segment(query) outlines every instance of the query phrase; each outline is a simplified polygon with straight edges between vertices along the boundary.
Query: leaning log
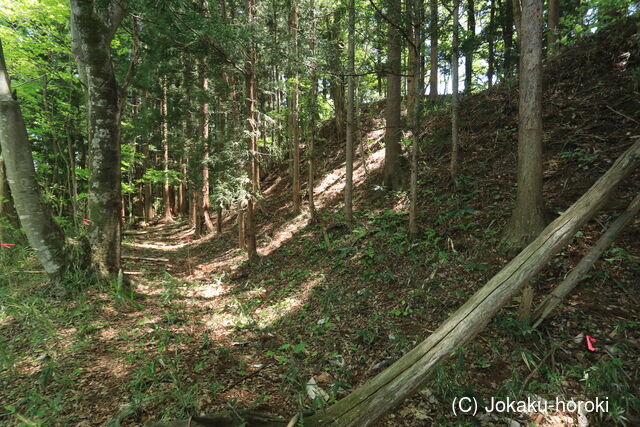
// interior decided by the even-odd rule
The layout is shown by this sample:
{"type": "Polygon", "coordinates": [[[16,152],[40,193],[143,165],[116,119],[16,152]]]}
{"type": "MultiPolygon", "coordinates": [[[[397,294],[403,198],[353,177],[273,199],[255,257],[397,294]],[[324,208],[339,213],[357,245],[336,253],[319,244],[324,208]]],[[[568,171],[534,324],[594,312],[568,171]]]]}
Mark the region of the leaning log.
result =
{"type": "MultiPolygon", "coordinates": [[[[432,373],[435,366],[471,339],[484,328],[494,315],[536,275],[558,251],[568,243],[579,229],[601,209],[609,196],[617,186],[634,168],[640,161],[640,140],[623,154],[612,166],[582,197],[544,229],[541,234],[480,289],[459,309],[452,315],[429,337],[388,368],[332,406],[304,419],[304,426],[366,426],[372,424],[420,388],[432,373]]],[[[268,425],[286,425],[274,420],[268,425]]],[[[250,422],[244,425],[252,426],[250,422]]]]}
{"type": "Polygon", "coordinates": [[[625,211],[616,219],[602,235],[597,242],[580,261],[572,271],[567,276],[540,304],[534,312],[533,318],[535,319],[533,326],[535,328],[543,321],[578,284],[593,265],[632,219],[637,215],[640,210],[640,195],[637,195],[633,200],[625,211]]]}

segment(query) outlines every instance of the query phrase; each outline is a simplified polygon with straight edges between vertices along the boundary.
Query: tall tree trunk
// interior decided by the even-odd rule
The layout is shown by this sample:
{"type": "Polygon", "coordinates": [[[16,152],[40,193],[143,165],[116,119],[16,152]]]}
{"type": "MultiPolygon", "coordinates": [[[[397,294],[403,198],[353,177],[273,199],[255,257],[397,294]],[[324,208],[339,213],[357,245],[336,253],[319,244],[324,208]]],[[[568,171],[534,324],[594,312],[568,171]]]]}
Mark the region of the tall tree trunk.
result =
{"type": "Polygon", "coordinates": [[[490,14],[488,27],[487,31],[488,51],[488,56],[487,60],[488,64],[487,76],[488,86],[490,89],[493,85],[495,69],[495,0],[490,0],[490,14]]]}
{"type": "MultiPolygon", "coordinates": [[[[249,262],[257,261],[258,257],[257,249],[256,228],[256,222],[254,206],[254,201],[257,194],[257,183],[255,175],[256,169],[255,165],[257,149],[257,113],[255,109],[256,97],[256,83],[255,68],[257,60],[257,55],[255,47],[251,40],[244,71],[245,75],[246,99],[246,108],[247,116],[246,125],[248,137],[247,140],[249,156],[248,167],[248,174],[251,185],[250,194],[247,201],[246,222],[246,243],[249,262]]],[[[246,0],[247,20],[248,25],[252,25],[254,19],[256,0],[246,0]]]]}
{"type": "Polygon", "coordinates": [[[89,117],[89,190],[88,202],[89,218],[92,222],[89,228],[89,238],[91,245],[91,264],[95,272],[104,278],[115,278],[120,270],[120,250],[121,236],[120,213],[121,193],[120,114],[119,91],[112,64],[110,43],[124,15],[124,2],[103,2],[97,3],[90,0],[71,0],[71,26],[73,42],[73,52],[79,64],[79,72],[88,89],[89,117]]]}
{"type": "Polygon", "coordinates": [[[199,68],[200,78],[200,83],[202,90],[201,116],[200,119],[200,143],[202,150],[201,175],[201,184],[200,193],[197,199],[197,205],[195,229],[195,238],[201,237],[207,231],[214,231],[214,226],[210,214],[209,185],[209,109],[208,97],[209,83],[206,73],[206,63],[202,61],[199,68]]]}
{"type": "Polygon", "coordinates": [[[476,38],[475,31],[476,31],[475,8],[474,0],[467,0],[467,21],[468,39],[466,40],[465,59],[465,92],[470,92],[473,85],[473,56],[475,48],[476,38]]]}
{"type": "Polygon", "coordinates": [[[181,162],[181,167],[182,177],[183,177],[180,183],[179,190],[179,201],[180,199],[179,208],[179,212],[182,217],[186,217],[188,214],[188,198],[187,194],[188,194],[186,182],[187,176],[187,164],[188,160],[183,158],[181,162]]]}
{"type": "Polygon", "coordinates": [[[459,111],[459,101],[458,88],[459,74],[458,70],[459,30],[459,0],[453,0],[453,29],[451,71],[452,85],[452,121],[451,142],[452,146],[450,170],[451,178],[454,184],[457,185],[457,181],[460,163],[459,156],[459,126],[458,121],[459,111]]]}
{"type": "Polygon", "coordinates": [[[547,42],[548,52],[551,56],[555,50],[558,37],[558,28],[560,16],[559,0],[548,0],[548,27],[547,42]]]}
{"type": "Polygon", "coordinates": [[[415,102],[412,110],[408,110],[408,114],[411,118],[412,131],[413,135],[411,155],[410,198],[409,221],[409,233],[412,238],[416,236],[418,231],[417,222],[417,187],[418,165],[419,147],[421,124],[421,116],[423,89],[424,80],[420,77],[422,69],[422,41],[421,24],[423,20],[424,0],[409,0],[413,5],[413,45],[409,48],[414,50],[415,59],[413,63],[413,68],[411,71],[416,79],[416,84],[413,86],[415,102]]]}
{"type": "Polygon", "coordinates": [[[69,179],[70,185],[71,207],[74,225],[77,226],[78,216],[78,187],[75,169],[76,169],[75,154],[75,145],[71,131],[68,123],[66,127],[67,139],[67,151],[69,168],[69,179]]]}
{"type": "MultiPolygon", "coordinates": [[[[19,218],[28,240],[45,270],[53,279],[60,279],[64,274],[68,266],[65,244],[65,237],[62,230],[55,220],[48,205],[44,203],[37,180],[31,148],[23,118],[18,102],[13,98],[10,87],[10,83],[1,43],[0,44],[0,147],[6,170],[7,178],[19,218]]],[[[0,195],[6,198],[5,189],[0,195]]],[[[4,187],[3,175],[0,186],[4,187]]],[[[2,209],[5,209],[6,203],[2,203],[2,209]]]]}
{"type": "Polygon", "coordinates": [[[406,36],[408,40],[407,47],[407,68],[406,79],[407,83],[406,88],[406,117],[411,124],[411,118],[413,113],[416,100],[416,92],[415,88],[419,78],[419,75],[414,75],[413,71],[415,62],[419,60],[416,54],[416,50],[412,44],[415,40],[414,35],[414,28],[413,17],[416,12],[414,9],[414,0],[405,0],[406,22],[407,20],[408,25],[406,25],[406,36]]]}
{"type": "Polygon", "coordinates": [[[297,63],[296,62],[298,54],[298,9],[297,0],[292,0],[290,8],[289,24],[290,38],[291,36],[290,54],[294,61],[292,68],[289,85],[288,104],[289,102],[289,134],[292,156],[292,188],[293,212],[296,213],[300,212],[301,201],[300,157],[299,125],[298,120],[298,97],[299,99],[297,63]]]}
{"type": "Polygon", "coordinates": [[[333,20],[331,32],[332,42],[330,63],[332,70],[336,73],[331,80],[331,88],[330,93],[334,104],[336,131],[337,140],[341,141],[345,138],[346,130],[346,124],[345,93],[343,79],[341,75],[342,71],[342,64],[340,59],[342,52],[342,46],[340,24],[342,17],[342,8],[336,8],[333,14],[333,20]]]}
{"type": "MultiPolygon", "coordinates": [[[[308,184],[307,188],[309,203],[310,222],[315,222],[317,218],[314,196],[315,168],[315,142],[317,129],[318,113],[318,104],[317,100],[318,94],[318,76],[316,67],[318,63],[314,62],[310,75],[311,82],[310,105],[310,121],[309,126],[310,130],[308,152],[308,184]]],[[[311,18],[311,56],[316,62],[316,13],[314,0],[310,0],[311,18]]]]}
{"type": "Polygon", "coordinates": [[[346,134],[345,191],[344,195],[345,199],[345,217],[348,225],[351,226],[353,222],[352,191],[353,193],[353,154],[354,132],[354,111],[355,107],[354,102],[354,80],[355,46],[355,4],[354,0],[349,0],[348,11],[348,63],[347,67],[348,71],[348,86],[347,109],[347,127],[346,134]]]}
{"type": "Polygon", "coordinates": [[[162,219],[163,222],[172,222],[173,218],[171,213],[170,196],[169,167],[168,116],[168,84],[165,76],[162,82],[161,118],[161,132],[162,136],[163,158],[164,181],[163,186],[163,197],[164,213],[162,219]]]}
{"type": "Polygon", "coordinates": [[[430,28],[430,98],[432,102],[436,101],[438,94],[438,7],[437,0],[430,0],[430,13],[431,17],[430,28]]]}
{"type": "Polygon", "coordinates": [[[388,0],[388,15],[390,22],[388,29],[388,39],[389,43],[388,54],[387,99],[385,112],[386,128],[384,141],[385,145],[385,154],[383,176],[384,185],[389,189],[396,190],[400,188],[402,184],[401,153],[401,147],[400,142],[401,132],[401,51],[402,53],[400,34],[397,27],[401,21],[401,5],[400,0],[388,0]]]}
{"type": "Polygon", "coordinates": [[[509,251],[514,252],[524,247],[536,237],[544,227],[543,170],[542,108],[542,0],[524,0],[522,6],[522,17],[520,30],[521,50],[519,85],[519,120],[518,143],[518,180],[516,202],[514,210],[504,233],[502,244],[509,251]]]}
{"type": "Polygon", "coordinates": [[[502,6],[504,15],[502,32],[503,34],[504,47],[503,70],[503,78],[510,78],[513,74],[513,38],[514,34],[513,25],[514,25],[513,10],[511,0],[502,0],[503,2],[502,6]]]}
{"type": "MultiPolygon", "coordinates": [[[[148,223],[152,220],[154,215],[153,208],[153,186],[151,182],[145,181],[143,185],[144,205],[144,218],[146,223],[148,223]]],[[[151,165],[151,160],[150,149],[148,144],[146,144],[143,149],[144,155],[144,167],[145,171],[150,169],[151,165]]]]}

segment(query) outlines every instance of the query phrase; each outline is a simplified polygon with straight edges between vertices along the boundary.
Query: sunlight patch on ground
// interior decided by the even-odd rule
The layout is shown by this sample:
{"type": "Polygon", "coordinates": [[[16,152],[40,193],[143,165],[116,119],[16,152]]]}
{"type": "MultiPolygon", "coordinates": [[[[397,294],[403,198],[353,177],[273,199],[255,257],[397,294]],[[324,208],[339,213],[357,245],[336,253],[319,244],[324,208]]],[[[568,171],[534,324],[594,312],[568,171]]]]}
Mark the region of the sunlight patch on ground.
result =
{"type": "MultiPolygon", "coordinates": [[[[324,209],[335,197],[344,192],[344,174],[345,176],[344,163],[340,166],[324,177],[314,187],[315,200],[317,209],[324,209]]],[[[269,255],[280,247],[287,241],[304,228],[309,225],[309,217],[307,211],[302,211],[299,215],[284,224],[273,236],[265,246],[260,247],[260,251],[261,255],[269,255]]],[[[384,147],[367,155],[367,172],[362,162],[358,165],[354,164],[353,178],[355,187],[361,182],[365,180],[368,174],[382,167],[384,162],[384,147]]]]}

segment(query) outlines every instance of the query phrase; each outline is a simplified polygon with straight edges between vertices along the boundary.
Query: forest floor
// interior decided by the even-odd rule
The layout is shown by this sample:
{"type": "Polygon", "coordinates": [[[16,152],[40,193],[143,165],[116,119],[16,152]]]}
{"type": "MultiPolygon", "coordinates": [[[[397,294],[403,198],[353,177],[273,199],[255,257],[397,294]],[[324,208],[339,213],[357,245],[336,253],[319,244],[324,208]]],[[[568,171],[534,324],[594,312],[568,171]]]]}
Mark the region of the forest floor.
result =
{"type": "MultiPolygon", "coordinates": [[[[275,173],[265,179],[258,217],[260,263],[249,265],[238,246],[234,213],[226,214],[222,232],[193,240],[193,229],[183,220],[127,230],[124,240],[125,269],[133,274],[136,296],[132,298],[110,285],[54,292],[38,273],[19,274],[11,269],[0,272],[0,423],[8,425],[138,425],[147,420],[185,418],[189,415],[250,407],[285,416],[321,403],[310,399],[306,385],[313,380],[331,400],[341,398],[413,348],[509,261],[498,249],[500,233],[510,213],[514,198],[517,92],[512,81],[465,97],[462,102],[463,178],[456,192],[447,177],[449,117],[445,106],[432,106],[426,115],[420,172],[419,237],[410,241],[407,231],[408,192],[380,189],[383,127],[380,103],[361,107],[359,135],[367,156],[357,149],[355,177],[355,228],[342,226],[343,152],[330,122],[325,123],[315,191],[321,223],[310,223],[306,205],[300,214],[292,213],[289,181],[275,173]]],[[[579,414],[562,412],[454,417],[451,408],[453,397],[474,396],[488,403],[491,398],[538,396],[565,400],[609,397],[609,414],[586,416],[592,425],[609,425],[627,420],[628,425],[640,425],[640,311],[640,222],[633,222],[562,307],[536,330],[517,320],[518,298],[499,312],[486,330],[442,365],[421,390],[378,423],[387,426],[470,425],[572,425],[579,414]],[[584,335],[596,337],[597,352],[587,351],[584,335]]],[[[639,105],[637,19],[584,39],[545,65],[545,198],[550,219],[571,205],[638,136],[639,105]]],[[[606,226],[640,189],[640,173],[636,172],[615,193],[607,206],[533,281],[537,302],[557,284],[595,242],[606,226]]],[[[34,261],[30,254],[18,248],[0,253],[2,266],[34,261]]]]}

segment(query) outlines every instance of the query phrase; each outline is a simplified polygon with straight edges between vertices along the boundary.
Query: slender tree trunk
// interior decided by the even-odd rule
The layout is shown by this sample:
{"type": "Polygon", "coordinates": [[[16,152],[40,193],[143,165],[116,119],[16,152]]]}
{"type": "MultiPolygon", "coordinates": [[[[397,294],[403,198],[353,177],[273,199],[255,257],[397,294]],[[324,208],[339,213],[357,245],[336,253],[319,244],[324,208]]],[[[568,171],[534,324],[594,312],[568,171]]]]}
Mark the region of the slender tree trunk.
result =
{"type": "Polygon", "coordinates": [[[245,218],[245,211],[243,208],[239,208],[238,212],[237,221],[238,230],[239,248],[243,250],[247,249],[246,233],[245,218]]]}
{"type": "Polygon", "coordinates": [[[415,93],[414,97],[416,101],[413,106],[413,110],[408,110],[408,114],[411,115],[411,120],[413,137],[411,153],[410,199],[409,220],[409,233],[412,238],[416,236],[418,231],[417,222],[417,187],[418,165],[422,102],[424,80],[419,77],[422,69],[422,42],[421,23],[423,19],[423,13],[424,7],[423,0],[408,0],[413,2],[413,46],[409,48],[415,51],[415,58],[412,71],[414,77],[418,76],[416,83],[413,89],[415,93]]]}
{"type": "Polygon", "coordinates": [[[354,80],[355,46],[355,4],[354,0],[350,0],[348,8],[348,67],[348,86],[347,107],[346,154],[346,160],[345,165],[346,169],[345,180],[345,217],[348,225],[351,226],[353,222],[352,191],[353,193],[353,154],[354,132],[354,107],[354,80]]]}
{"type": "Polygon", "coordinates": [[[401,133],[401,41],[399,31],[397,27],[401,21],[401,5],[400,0],[388,0],[388,16],[391,23],[388,27],[389,46],[388,53],[387,99],[385,114],[386,124],[385,139],[385,155],[383,175],[384,184],[388,189],[396,190],[400,188],[402,184],[401,155],[401,147],[400,143],[401,133]]]}
{"type": "MultiPolygon", "coordinates": [[[[511,4],[513,11],[513,17],[515,25],[516,30],[519,34],[521,30],[522,20],[522,12],[523,4],[521,4],[521,0],[512,0],[511,4]]],[[[517,40],[520,45],[522,39],[521,35],[517,40]]]]}
{"type": "Polygon", "coordinates": [[[289,92],[288,96],[289,106],[289,135],[292,152],[292,187],[293,213],[299,213],[301,205],[301,190],[300,167],[300,147],[299,134],[298,111],[298,97],[299,99],[297,63],[294,63],[298,56],[298,9],[297,0],[292,0],[291,5],[289,21],[289,27],[291,39],[290,56],[295,59],[292,67],[291,80],[289,84],[289,92]]]}
{"type": "Polygon", "coordinates": [[[459,81],[458,65],[459,35],[459,0],[453,0],[453,29],[452,52],[451,70],[452,82],[452,133],[451,140],[452,148],[450,169],[451,179],[456,186],[459,172],[460,161],[459,156],[459,127],[458,123],[459,109],[458,80],[459,81]]]}
{"type": "MultiPolygon", "coordinates": [[[[256,82],[255,69],[257,58],[255,47],[252,41],[245,66],[246,108],[247,112],[247,130],[248,136],[247,140],[249,156],[248,173],[251,184],[251,193],[248,198],[247,202],[246,223],[246,243],[249,262],[254,262],[258,260],[255,217],[254,206],[254,201],[257,191],[257,183],[255,175],[256,167],[255,167],[257,147],[257,136],[256,132],[257,124],[257,113],[255,109],[256,95],[256,82]]],[[[255,11],[255,0],[246,0],[247,22],[250,26],[253,23],[255,11]]]]}
{"type": "Polygon", "coordinates": [[[183,157],[181,164],[182,179],[179,186],[179,201],[180,199],[179,208],[180,216],[185,217],[188,215],[188,198],[187,194],[188,194],[186,182],[187,178],[187,166],[188,158],[186,161],[183,157]]]}
{"type": "Polygon", "coordinates": [[[542,105],[542,0],[523,0],[521,25],[520,30],[521,47],[519,97],[518,168],[518,180],[516,204],[509,222],[504,233],[502,243],[507,251],[514,252],[521,249],[534,239],[544,227],[543,170],[542,105]]]}
{"type": "Polygon", "coordinates": [[[503,76],[505,79],[511,77],[513,74],[513,38],[514,34],[513,25],[514,25],[513,10],[511,0],[503,0],[503,11],[504,15],[503,24],[504,53],[503,64],[503,76]]]}
{"type": "Polygon", "coordinates": [[[195,230],[195,237],[199,238],[208,231],[214,231],[214,226],[210,216],[209,183],[209,106],[208,99],[209,81],[206,72],[206,66],[204,61],[202,61],[199,68],[200,78],[200,83],[202,90],[201,116],[200,119],[200,145],[202,149],[201,176],[201,184],[200,193],[197,198],[197,204],[195,230]]]}
{"type": "MultiPolygon", "coordinates": [[[[314,62],[310,75],[311,82],[310,107],[310,121],[309,126],[310,130],[308,152],[308,193],[309,205],[310,221],[313,222],[317,221],[314,196],[315,168],[315,142],[317,129],[318,113],[318,104],[317,100],[318,94],[318,75],[316,69],[316,65],[314,62]]],[[[316,61],[316,31],[315,2],[312,0],[310,2],[311,15],[311,57],[316,61]]]]}
{"type": "MultiPolygon", "coordinates": [[[[154,214],[153,209],[153,187],[151,182],[145,181],[143,185],[144,203],[144,214],[145,222],[149,223],[153,218],[154,214]]],[[[149,170],[151,166],[151,158],[149,145],[145,145],[143,149],[144,153],[144,166],[145,170],[149,170]]]]}
{"type": "MultiPolygon", "coordinates": [[[[55,220],[48,206],[44,203],[37,180],[31,148],[19,103],[11,95],[10,82],[0,42],[0,146],[6,169],[7,178],[19,218],[28,240],[45,270],[53,279],[60,279],[64,274],[68,266],[65,244],[65,237],[62,230],[55,220]]],[[[0,187],[4,187],[4,174],[2,174],[0,187]]],[[[1,197],[8,196],[3,188],[1,197]]],[[[5,210],[6,203],[2,203],[2,210],[5,210]]]]}
{"type": "Polygon", "coordinates": [[[467,0],[467,20],[468,40],[466,40],[465,63],[465,92],[469,92],[472,90],[473,82],[473,56],[475,48],[476,38],[475,31],[476,31],[475,8],[474,0],[467,0]]]}
{"type": "MultiPolygon", "coordinates": [[[[333,75],[331,82],[331,88],[330,93],[334,104],[336,131],[337,140],[341,141],[344,140],[346,132],[346,115],[344,85],[342,76],[338,75],[333,75]]],[[[342,8],[337,8],[334,12],[333,17],[332,32],[331,64],[332,70],[338,74],[342,72],[342,64],[340,59],[342,52],[342,46],[340,26],[340,22],[342,18],[342,8]]]]}
{"type": "Polygon", "coordinates": [[[163,154],[163,167],[164,173],[163,196],[164,213],[162,220],[164,222],[172,222],[173,218],[171,213],[170,196],[169,167],[168,116],[168,84],[165,76],[162,83],[161,117],[162,117],[161,127],[163,154]]]}
{"type": "Polygon", "coordinates": [[[124,15],[124,2],[111,2],[98,4],[89,0],[71,0],[71,26],[73,42],[73,52],[79,64],[79,72],[88,89],[89,114],[89,186],[88,206],[90,223],[88,234],[91,246],[91,262],[93,270],[104,278],[115,278],[120,270],[120,249],[121,235],[120,212],[121,195],[120,112],[119,89],[114,73],[111,56],[111,41],[124,15]]]}
{"type": "Polygon", "coordinates": [[[216,210],[217,216],[216,226],[217,230],[217,234],[221,234],[222,232],[222,220],[223,220],[222,216],[223,212],[222,211],[222,207],[218,206],[216,210]]]}
{"type": "Polygon", "coordinates": [[[407,83],[406,88],[406,115],[408,122],[412,122],[412,117],[416,100],[416,92],[415,88],[419,78],[419,75],[414,75],[413,72],[415,62],[419,60],[416,54],[416,49],[411,44],[415,41],[414,32],[413,16],[417,11],[414,10],[414,0],[405,0],[406,20],[408,24],[406,27],[406,36],[410,41],[407,45],[407,68],[406,79],[407,83]]]}
{"type": "Polygon", "coordinates": [[[548,0],[548,25],[547,44],[549,56],[553,54],[555,50],[558,37],[558,28],[560,16],[559,0],[548,0]]]}
{"type": "Polygon", "coordinates": [[[430,98],[433,103],[437,100],[438,92],[438,7],[437,0],[430,0],[430,14],[431,14],[430,31],[430,98]]]}
{"type": "Polygon", "coordinates": [[[487,74],[488,86],[490,89],[493,85],[494,76],[495,70],[495,0],[490,0],[490,12],[489,23],[487,32],[488,50],[488,59],[487,57],[488,67],[487,74]]]}

